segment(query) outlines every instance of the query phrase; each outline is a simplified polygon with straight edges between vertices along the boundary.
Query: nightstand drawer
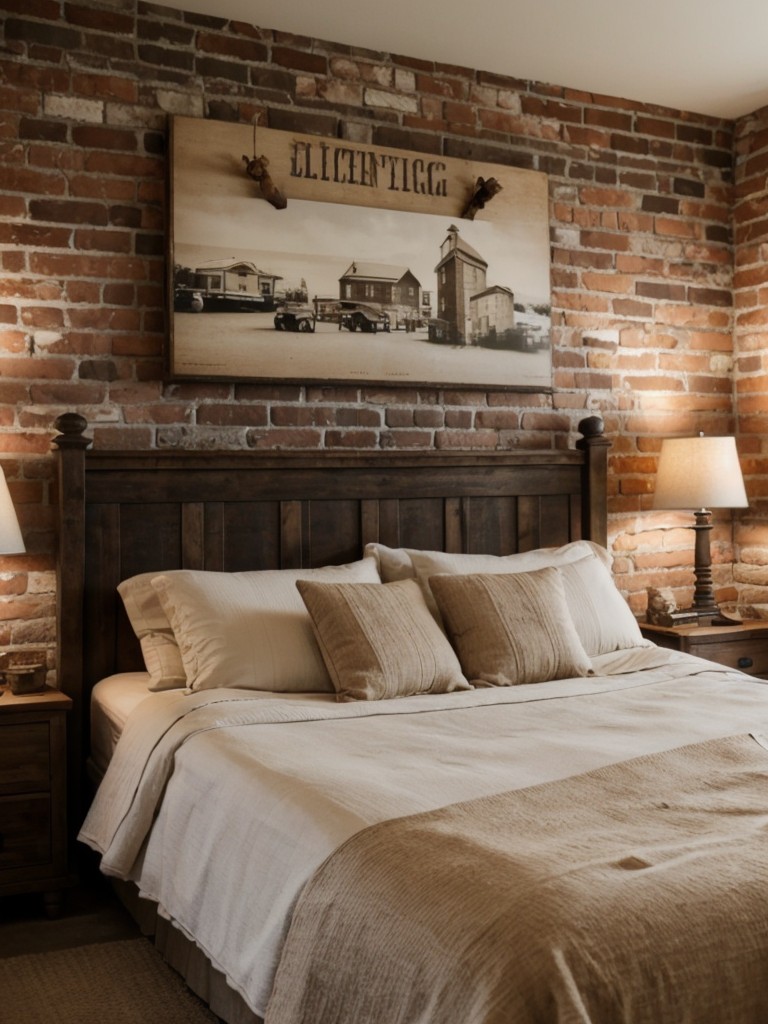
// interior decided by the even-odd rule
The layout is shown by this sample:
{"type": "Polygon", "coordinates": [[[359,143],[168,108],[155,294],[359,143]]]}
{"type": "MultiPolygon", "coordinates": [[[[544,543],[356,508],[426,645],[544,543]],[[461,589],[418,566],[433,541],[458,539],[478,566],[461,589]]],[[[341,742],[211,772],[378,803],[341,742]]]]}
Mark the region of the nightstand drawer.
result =
{"type": "Polygon", "coordinates": [[[73,882],[68,867],[68,849],[66,791],[66,714],[72,703],[69,697],[57,690],[47,688],[43,691],[30,694],[13,694],[8,688],[0,696],[0,898],[27,892],[43,893],[47,912],[51,915],[56,913],[62,891],[73,882]]]}
{"type": "Polygon", "coordinates": [[[42,721],[9,723],[0,725],[0,794],[41,791],[50,788],[50,732],[49,721],[42,721]]]}
{"type": "Polygon", "coordinates": [[[681,651],[757,677],[768,678],[768,620],[754,620],[735,625],[685,625],[670,627],[641,623],[641,630],[644,637],[663,647],[681,651]]]}
{"type": "Polygon", "coordinates": [[[708,643],[691,643],[689,650],[691,654],[711,660],[731,668],[738,669],[752,675],[761,676],[768,675],[768,645],[765,640],[761,641],[741,641],[736,639],[730,642],[708,643]]]}
{"type": "Polygon", "coordinates": [[[30,868],[51,862],[52,855],[50,798],[46,795],[25,796],[0,798],[0,869],[30,868]]]}

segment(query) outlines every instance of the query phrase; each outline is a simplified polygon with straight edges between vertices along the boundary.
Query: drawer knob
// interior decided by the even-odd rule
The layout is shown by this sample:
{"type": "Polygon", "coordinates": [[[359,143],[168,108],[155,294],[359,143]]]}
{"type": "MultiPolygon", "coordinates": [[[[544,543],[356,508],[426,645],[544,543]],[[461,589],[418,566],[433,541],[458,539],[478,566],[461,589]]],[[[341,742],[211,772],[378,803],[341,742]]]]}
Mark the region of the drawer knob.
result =
{"type": "Polygon", "coordinates": [[[744,669],[753,667],[753,658],[745,656],[739,658],[737,663],[739,668],[744,669]]]}

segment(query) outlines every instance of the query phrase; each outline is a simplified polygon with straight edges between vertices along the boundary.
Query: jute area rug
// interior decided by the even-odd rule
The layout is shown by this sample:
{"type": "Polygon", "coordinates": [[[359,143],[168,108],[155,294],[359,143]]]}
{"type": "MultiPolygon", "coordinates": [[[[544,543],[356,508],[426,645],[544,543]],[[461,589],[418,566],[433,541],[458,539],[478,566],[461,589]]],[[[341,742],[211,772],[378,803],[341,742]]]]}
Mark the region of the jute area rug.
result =
{"type": "Polygon", "coordinates": [[[0,959],[0,1024],[212,1024],[218,1020],[196,996],[188,990],[179,976],[169,967],[147,938],[132,939],[94,944],[41,954],[31,954],[0,959]]]}

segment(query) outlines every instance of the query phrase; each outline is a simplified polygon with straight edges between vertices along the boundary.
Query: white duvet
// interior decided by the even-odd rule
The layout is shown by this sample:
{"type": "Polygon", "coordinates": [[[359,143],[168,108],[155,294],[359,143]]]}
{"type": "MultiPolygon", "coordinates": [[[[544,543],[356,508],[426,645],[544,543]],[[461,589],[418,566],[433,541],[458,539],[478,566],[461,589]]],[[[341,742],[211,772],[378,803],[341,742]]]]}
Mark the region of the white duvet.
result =
{"type": "Polygon", "coordinates": [[[596,677],[387,701],[337,704],[329,695],[283,695],[238,690],[155,693],[132,713],[79,837],[101,854],[104,873],[136,881],[142,894],[158,903],[161,912],[198,944],[255,1012],[263,1016],[295,899],[309,876],[352,833],[387,818],[430,810],[446,804],[562,778],[636,756],[737,733],[768,730],[768,686],[762,682],[679,653],[644,647],[594,659],[596,677]]]}

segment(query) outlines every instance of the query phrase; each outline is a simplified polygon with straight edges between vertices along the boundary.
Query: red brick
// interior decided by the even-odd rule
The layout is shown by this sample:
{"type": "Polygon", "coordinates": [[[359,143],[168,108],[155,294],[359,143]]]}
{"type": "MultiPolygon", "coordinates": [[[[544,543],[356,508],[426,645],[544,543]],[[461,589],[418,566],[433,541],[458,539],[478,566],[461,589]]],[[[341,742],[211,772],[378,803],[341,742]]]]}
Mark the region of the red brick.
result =
{"type": "Polygon", "coordinates": [[[432,447],[433,439],[430,431],[424,430],[389,429],[382,432],[380,440],[382,449],[406,449],[411,448],[428,449],[432,447]]]}
{"type": "Polygon", "coordinates": [[[249,431],[249,444],[253,447],[259,449],[285,448],[306,449],[318,449],[322,447],[323,436],[320,430],[307,428],[301,429],[281,428],[283,429],[269,429],[265,431],[249,431]]]}

